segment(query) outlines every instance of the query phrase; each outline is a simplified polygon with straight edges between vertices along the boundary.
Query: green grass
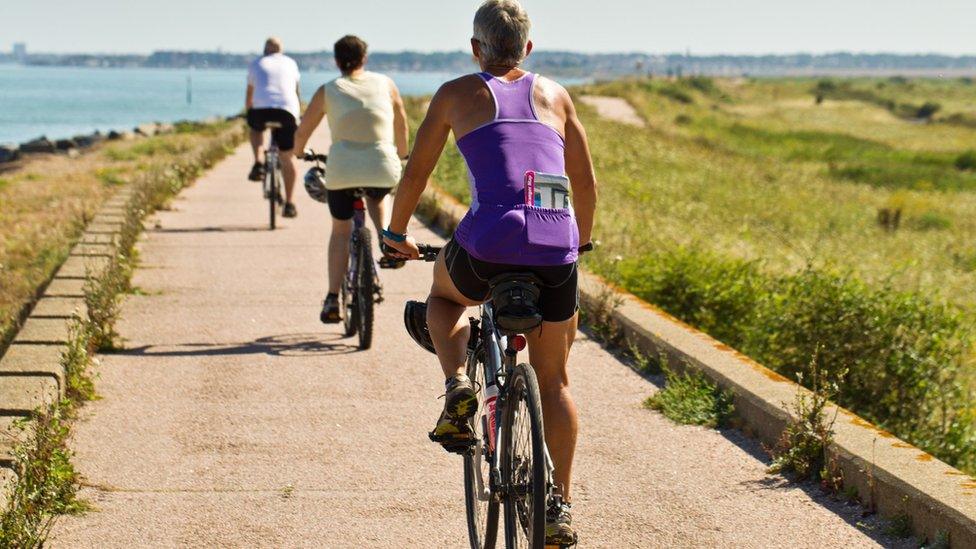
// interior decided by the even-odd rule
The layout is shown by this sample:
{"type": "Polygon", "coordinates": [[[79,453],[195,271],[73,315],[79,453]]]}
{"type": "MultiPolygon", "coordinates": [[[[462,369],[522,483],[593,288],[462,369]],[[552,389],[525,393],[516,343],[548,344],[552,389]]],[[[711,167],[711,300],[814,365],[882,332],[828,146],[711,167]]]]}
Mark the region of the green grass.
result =
{"type": "Polygon", "coordinates": [[[37,297],[37,289],[46,282],[67,256],[70,247],[103,201],[120,185],[134,181],[143,173],[164,172],[166,177],[176,180],[168,166],[180,166],[186,171],[185,160],[196,158],[213,143],[239,138],[239,124],[227,122],[212,124],[189,124],[185,132],[98,145],[76,159],[61,155],[30,159],[23,167],[6,172],[0,185],[0,323],[0,352],[10,342],[29,306],[37,297]]]}
{"type": "Polygon", "coordinates": [[[732,394],[721,390],[699,373],[695,372],[678,373],[665,367],[666,386],[643,402],[646,407],[660,412],[671,420],[682,424],[697,425],[713,428],[722,427],[733,414],[732,394]]]}
{"type": "MultiPolygon", "coordinates": [[[[976,355],[973,351],[976,309],[976,174],[957,165],[976,140],[976,128],[942,122],[942,117],[969,113],[976,101],[976,86],[959,82],[855,80],[852,85],[877,88],[897,103],[921,105],[936,98],[943,105],[932,123],[916,123],[871,100],[828,98],[818,105],[813,97],[814,80],[640,80],[587,85],[572,92],[624,97],[649,124],[643,129],[603,119],[579,101],[577,106],[588,132],[601,189],[594,235],[603,244],[586,258],[586,267],[795,380],[819,349],[825,349],[825,366],[844,370],[837,400],[885,428],[969,472],[976,472],[976,355]],[[879,212],[899,212],[898,229],[879,226],[879,212]]],[[[469,200],[464,165],[455,148],[449,145],[432,179],[463,202],[469,200]]],[[[419,121],[421,101],[410,103],[411,117],[419,121]]]]}

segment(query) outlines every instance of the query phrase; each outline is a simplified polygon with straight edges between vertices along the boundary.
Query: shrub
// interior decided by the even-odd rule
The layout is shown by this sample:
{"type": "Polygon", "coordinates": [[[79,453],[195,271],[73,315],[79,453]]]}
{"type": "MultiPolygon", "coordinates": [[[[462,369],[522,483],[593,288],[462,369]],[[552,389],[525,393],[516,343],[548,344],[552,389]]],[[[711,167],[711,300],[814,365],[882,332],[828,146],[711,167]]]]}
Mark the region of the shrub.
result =
{"type": "Polygon", "coordinates": [[[838,382],[837,402],[920,447],[960,467],[976,468],[976,426],[971,397],[962,374],[964,357],[969,356],[971,328],[958,311],[915,294],[895,291],[887,286],[872,288],[852,275],[811,268],[792,274],[774,275],[764,272],[757,263],[721,258],[692,248],[660,252],[620,263],[616,274],[622,285],[661,308],[747,354],[772,369],[803,382],[800,374],[815,355],[825,376],[838,382]]]}
{"type": "Polygon", "coordinates": [[[935,113],[942,109],[939,103],[928,101],[924,103],[916,110],[915,115],[917,118],[924,119],[931,119],[935,113]]]}
{"type": "Polygon", "coordinates": [[[959,155],[955,160],[954,164],[957,169],[967,171],[976,170],[976,150],[967,150],[959,155]]]}

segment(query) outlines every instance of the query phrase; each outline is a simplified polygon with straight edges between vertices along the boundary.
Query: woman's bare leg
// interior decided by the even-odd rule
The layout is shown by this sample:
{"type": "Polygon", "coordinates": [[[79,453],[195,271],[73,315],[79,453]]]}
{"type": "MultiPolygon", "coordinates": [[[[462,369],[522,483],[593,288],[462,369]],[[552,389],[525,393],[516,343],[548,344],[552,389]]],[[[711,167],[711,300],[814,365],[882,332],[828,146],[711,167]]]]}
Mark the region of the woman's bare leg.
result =
{"type": "Polygon", "coordinates": [[[544,322],[540,328],[526,335],[529,351],[529,359],[538,379],[542,401],[546,442],[555,467],[554,476],[555,492],[562,495],[565,502],[571,502],[571,479],[578,427],[577,409],[570,393],[567,369],[568,358],[577,330],[578,314],[563,322],[544,322]]]}

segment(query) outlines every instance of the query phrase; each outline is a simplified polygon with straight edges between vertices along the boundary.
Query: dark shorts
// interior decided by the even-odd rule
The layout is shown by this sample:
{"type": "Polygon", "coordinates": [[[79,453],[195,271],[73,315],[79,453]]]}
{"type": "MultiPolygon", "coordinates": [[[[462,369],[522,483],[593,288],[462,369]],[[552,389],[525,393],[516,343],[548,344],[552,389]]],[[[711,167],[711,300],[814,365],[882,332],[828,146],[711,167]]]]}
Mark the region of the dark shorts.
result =
{"type": "MultiPolygon", "coordinates": [[[[331,215],[335,218],[341,220],[348,220],[352,218],[354,213],[354,203],[357,193],[361,189],[344,189],[342,190],[328,190],[328,204],[331,215]]],[[[375,200],[381,199],[391,192],[392,188],[380,187],[362,188],[366,196],[375,200]]]]}
{"type": "Polygon", "coordinates": [[[269,108],[264,108],[260,109],[249,109],[246,118],[248,126],[253,130],[258,131],[263,131],[267,122],[279,122],[283,127],[272,130],[272,137],[277,146],[280,151],[291,151],[294,147],[294,138],[297,127],[297,123],[295,117],[288,111],[283,109],[269,108]]]}
{"type": "Polygon", "coordinates": [[[462,295],[473,301],[482,302],[488,299],[490,291],[489,281],[497,275],[513,272],[529,272],[534,274],[542,281],[539,306],[544,322],[559,322],[571,319],[579,308],[577,263],[554,266],[531,266],[487,263],[473,257],[453,239],[446,246],[444,251],[447,270],[453,282],[462,295]]]}

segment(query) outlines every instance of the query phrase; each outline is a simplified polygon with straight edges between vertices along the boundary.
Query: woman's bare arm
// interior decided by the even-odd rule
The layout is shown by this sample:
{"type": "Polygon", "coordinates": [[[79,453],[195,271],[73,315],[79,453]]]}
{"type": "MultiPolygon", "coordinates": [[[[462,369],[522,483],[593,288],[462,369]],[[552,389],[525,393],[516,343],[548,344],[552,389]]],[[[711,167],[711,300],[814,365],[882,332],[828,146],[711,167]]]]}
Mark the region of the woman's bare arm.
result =
{"type": "Polygon", "coordinates": [[[325,95],[324,86],[316,91],[303,116],[295,135],[295,147],[296,155],[301,155],[312,133],[318,126],[326,113],[325,95]]]}
{"type": "Polygon", "coordinates": [[[591,241],[597,198],[597,185],[585,130],[577,115],[572,99],[568,93],[563,89],[560,95],[560,101],[563,105],[566,118],[565,131],[565,161],[566,171],[571,183],[573,206],[578,227],[581,245],[591,241]]]}

